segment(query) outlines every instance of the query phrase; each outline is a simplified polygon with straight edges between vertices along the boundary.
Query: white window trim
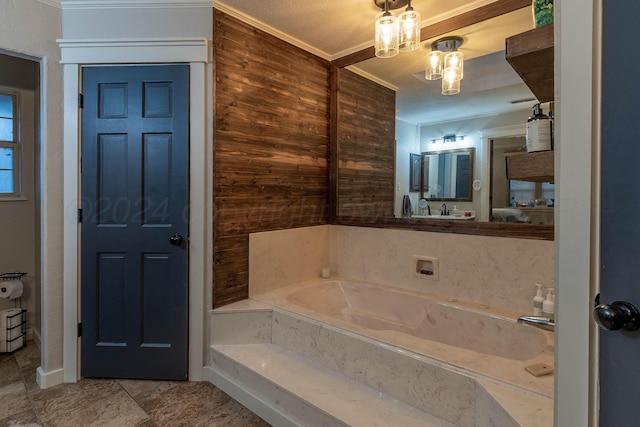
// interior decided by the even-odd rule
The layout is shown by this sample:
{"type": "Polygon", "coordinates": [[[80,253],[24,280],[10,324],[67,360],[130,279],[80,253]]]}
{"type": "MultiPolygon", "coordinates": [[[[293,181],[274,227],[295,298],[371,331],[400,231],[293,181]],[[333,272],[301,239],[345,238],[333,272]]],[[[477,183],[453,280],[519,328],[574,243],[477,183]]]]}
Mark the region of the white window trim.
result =
{"type": "Polygon", "coordinates": [[[0,201],[24,201],[29,199],[23,196],[22,187],[22,140],[21,135],[22,117],[20,93],[10,88],[0,86],[0,94],[14,97],[14,114],[13,121],[14,141],[0,141],[0,147],[10,148],[14,148],[14,159],[13,163],[14,179],[14,191],[11,193],[0,193],[0,201]]]}

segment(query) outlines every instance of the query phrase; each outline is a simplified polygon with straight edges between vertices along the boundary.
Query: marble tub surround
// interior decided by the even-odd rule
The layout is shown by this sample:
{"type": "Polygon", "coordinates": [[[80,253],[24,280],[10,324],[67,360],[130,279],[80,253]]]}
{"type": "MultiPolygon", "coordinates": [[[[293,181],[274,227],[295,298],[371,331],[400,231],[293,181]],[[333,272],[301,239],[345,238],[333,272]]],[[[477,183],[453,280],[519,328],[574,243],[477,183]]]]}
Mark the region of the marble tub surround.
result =
{"type": "MultiPolygon", "coordinates": [[[[494,380],[482,375],[470,375],[468,371],[406,349],[400,348],[329,323],[293,312],[290,307],[283,308],[274,306],[271,317],[271,343],[260,343],[253,339],[249,344],[219,344],[213,341],[210,352],[211,381],[264,418],[279,426],[434,426],[483,426],[487,425],[541,427],[551,426],[553,417],[553,400],[540,394],[494,380]],[[276,423],[259,411],[268,407],[285,418],[276,423]],[[239,389],[247,400],[233,393],[239,389]]],[[[214,324],[219,316],[215,309],[212,314],[214,324]]],[[[234,316],[232,310],[222,316],[234,316]]]]}
{"type": "Polygon", "coordinates": [[[554,268],[554,242],[548,241],[401,230],[329,225],[249,234],[249,295],[253,296],[320,276],[322,267],[330,267],[332,277],[341,277],[449,297],[514,310],[523,315],[532,315],[532,299],[535,294],[535,282],[547,287],[553,286],[554,268]],[[439,270],[438,281],[416,276],[415,256],[438,259],[439,270]]]}
{"type": "MultiPolygon", "coordinates": [[[[553,375],[535,377],[525,371],[525,367],[535,363],[553,364],[553,333],[515,323],[519,313],[511,310],[488,307],[481,304],[456,300],[379,285],[337,280],[314,279],[300,284],[278,289],[272,292],[254,296],[260,302],[322,322],[376,341],[389,344],[425,357],[437,364],[479,378],[488,378],[533,393],[549,398],[553,397],[553,375]]],[[[296,329],[285,329],[282,339],[286,339],[286,334],[295,335],[296,329]]]]}
{"type": "Polygon", "coordinates": [[[322,268],[330,266],[330,232],[331,226],[327,225],[318,226],[254,233],[249,234],[249,295],[258,294],[315,277],[320,277],[322,268]]]}
{"type": "Polygon", "coordinates": [[[513,310],[523,314],[532,314],[532,299],[535,294],[535,282],[547,287],[552,286],[554,274],[554,241],[548,241],[401,230],[343,226],[331,226],[331,268],[337,276],[454,298],[513,310]],[[433,281],[415,276],[415,256],[439,258],[439,280],[433,281]]]}
{"type": "Polygon", "coordinates": [[[215,316],[215,321],[211,321],[210,330],[209,342],[219,344],[244,344],[271,343],[271,327],[272,307],[261,303],[252,299],[247,299],[218,308],[209,312],[211,316],[215,316]]]}

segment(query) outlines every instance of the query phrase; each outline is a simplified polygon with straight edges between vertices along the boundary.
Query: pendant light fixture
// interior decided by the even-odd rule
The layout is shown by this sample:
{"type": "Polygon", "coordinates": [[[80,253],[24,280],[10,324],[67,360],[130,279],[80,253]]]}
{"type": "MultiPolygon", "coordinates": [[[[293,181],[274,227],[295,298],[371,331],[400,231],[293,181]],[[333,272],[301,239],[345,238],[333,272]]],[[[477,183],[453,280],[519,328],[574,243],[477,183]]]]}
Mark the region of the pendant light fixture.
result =
{"type": "Polygon", "coordinates": [[[407,8],[399,17],[399,46],[401,51],[406,52],[417,50],[420,46],[420,28],[421,16],[419,12],[415,11],[411,5],[411,0],[409,0],[407,8]]]}
{"type": "Polygon", "coordinates": [[[463,53],[457,50],[463,44],[463,38],[456,36],[451,36],[439,39],[433,42],[431,46],[431,52],[427,55],[425,69],[425,79],[430,80],[442,79],[442,95],[453,95],[460,92],[460,82],[463,77],[464,57],[463,53]]]}
{"type": "Polygon", "coordinates": [[[417,50],[420,46],[420,28],[421,16],[419,12],[415,11],[411,5],[411,0],[374,0],[375,5],[384,10],[376,17],[375,30],[375,56],[383,58],[389,58],[397,55],[400,51],[407,52],[417,50]],[[390,9],[396,9],[407,5],[406,10],[399,17],[395,17],[390,11],[390,9]]]}
{"type": "Polygon", "coordinates": [[[389,0],[385,0],[384,11],[377,16],[375,27],[375,56],[383,58],[388,58],[396,56],[399,52],[398,22],[396,17],[389,12],[389,0]]]}

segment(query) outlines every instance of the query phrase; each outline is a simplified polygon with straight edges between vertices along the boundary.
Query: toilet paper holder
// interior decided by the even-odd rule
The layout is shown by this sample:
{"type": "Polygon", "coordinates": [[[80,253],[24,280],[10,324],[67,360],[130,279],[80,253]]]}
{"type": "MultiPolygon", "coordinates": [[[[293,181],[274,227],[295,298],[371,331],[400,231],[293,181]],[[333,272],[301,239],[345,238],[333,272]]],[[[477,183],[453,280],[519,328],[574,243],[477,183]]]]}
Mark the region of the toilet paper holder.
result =
{"type": "MultiPolygon", "coordinates": [[[[1,287],[1,282],[6,281],[14,280],[18,280],[20,279],[28,273],[20,272],[11,272],[9,273],[1,273],[0,276],[0,285],[1,287]]],[[[14,307],[21,307],[21,298],[19,297],[14,299],[14,307]]]]}
{"type": "Polygon", "coordinates": [[[0,281],[11,280],[16,280],[21,278],[27,274],[28,273],[18,272],[13,272],[9,273],[4,273],[0,274],[0,281]]]}
{"type": "MultiPolygon", "coordinates": [[[[0,353],[12,353],[25,345],[26,341],[26,326],[27,322],[26,317],[27,310],[21,308],[21,297],[14,299],[14,309],[4,310],[0,311],[0,338],[0,353]]],[[[0,273],[0,287],[3,281],[18,280],[27,274],[22,272],[13,272],[9,273],[0,273]]]]}

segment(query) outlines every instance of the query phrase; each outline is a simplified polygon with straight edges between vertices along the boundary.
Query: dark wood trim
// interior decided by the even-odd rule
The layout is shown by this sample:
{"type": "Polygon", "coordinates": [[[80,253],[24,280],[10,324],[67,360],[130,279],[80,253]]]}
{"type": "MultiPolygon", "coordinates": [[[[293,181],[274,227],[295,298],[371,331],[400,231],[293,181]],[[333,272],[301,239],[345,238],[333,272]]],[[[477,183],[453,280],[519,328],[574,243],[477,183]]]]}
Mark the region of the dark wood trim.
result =
{"type": "Polygon", "coordinates": [[[554,240],[554,225],[536,225],[512,223],[512,224],[455,220],[436,220],[399,218],[337,217],[334,225],[342,225],[377,228],[397,229],[456,234],[484,235],[482,236],[517,238],[539,240],[554,240]],[[530,229],[535,226],[535,230],[530,229]]]}
{"type": "MultiPolygon", "coordinates": [[[[480,22],[506,14],[526,7],[531,8],[531,0],[500,0],[495,2],[455,16],[425,27],[421,28],[421,41],[427,40],[480,22]]],[[[369,47],[337,59],[331,62],[332,66],[340,68],[355,64],[374,57],[375,51],[374,47],[369,47]]]]}
{"type": "Polygon", "coordinates": [[[336,220],[338,203],[337,197],[338,181],[338,153],[339,149],[338,144],[338,129],[339,113],[338,109],[339,99],[339,71],[338,67],[330,66],[330,130],[329,153],[329,187],[328,191],[329,197],[329,213],[328,217],[330,224],[336,220]]]}

